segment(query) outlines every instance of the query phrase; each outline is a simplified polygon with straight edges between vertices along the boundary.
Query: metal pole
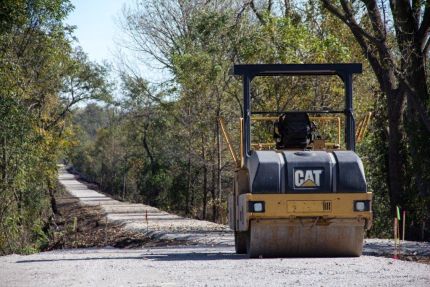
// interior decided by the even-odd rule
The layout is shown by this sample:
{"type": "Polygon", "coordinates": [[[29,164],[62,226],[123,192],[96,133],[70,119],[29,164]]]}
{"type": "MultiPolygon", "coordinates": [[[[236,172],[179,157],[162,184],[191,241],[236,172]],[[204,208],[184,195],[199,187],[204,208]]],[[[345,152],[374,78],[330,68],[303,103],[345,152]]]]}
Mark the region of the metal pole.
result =
{"type": "Polygon", "coordinates": [[[403,210],[403,216],[402,221],[403,219],[402,226],[402,241],[405,241],[405,226],[406,212],[407,211],[403,210]]]}
{"type": "Polygon", "coordinates": [[[250,150],[250,118],[251,114],[250,103],[251,98],[250,91],[250,85],[251,77],[248,75],[244,75],[243,78],[243,93],[244,101],[243,99],[244,106],[244,110],[243,108],[244,113],[243,117],[244,125],[243,149],[243,155],[242,155],[245,161],[248,154],[250,150]]]}
{"type": "Polygon", "coordinates": [[[346,118],[345,122],[346,136],[346,146],[347,150],[355,151],[355,123],[353,113],[353,102],[352,93],[353,95],[352,86],[352,73],[345,73],[343,76],[345,91],[345,108],[346,118]]]}

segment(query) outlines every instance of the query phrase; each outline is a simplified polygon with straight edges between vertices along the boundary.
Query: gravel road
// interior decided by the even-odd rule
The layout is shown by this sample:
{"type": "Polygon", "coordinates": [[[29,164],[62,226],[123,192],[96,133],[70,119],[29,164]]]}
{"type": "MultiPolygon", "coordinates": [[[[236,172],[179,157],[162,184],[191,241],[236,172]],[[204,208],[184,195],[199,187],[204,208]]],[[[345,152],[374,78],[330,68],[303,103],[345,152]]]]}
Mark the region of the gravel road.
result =
{"type": "MultiPolygon", "coordinates": [[[[50,251],[26,256],[14,255],[0,257],[0,286],[235,286],[430,286],[430,265],[387,258],[393,251],[392,241],[379,239],[367,239],[364,248],[364,255],[358,258],[296,258],[274,259],[250,259],[234,253],[232,232],[225,226],[203,221],[188,219],[167,213],[146,205],[119,202],[87,188],[70,174],[61,169],[60,181],[71,194],[79,198],[84,205],[98,205],[106,214],[109,221],[121,224],[127,229],[144,233],[149,236],[161,239],[178,239],[184,241],[184,246],[173,246],[133,249],[95,248],[50,251]]],[[[430,243],[404,242],[401,253],[407,255],[430,256],[430,243]]]]}
{"type": "Polygon", "coordinates": [[[247,259],[243,256],[234,254],[233,247],[219,246],[215,247],[194,246],[190,247],[173,247],[129,250],[108,248],[100,249],[79,249],[48,252],[27,256],[12,255],[0,258],[0,286],[174,286],[430,286],[430,265],[390,259],[382,257],[364,256],[357,258],[300,258],[278,259],[247,259]]]}
{"type": "Polygon", "coordinates": [[[162,211],[154,207],[142,204],[134,204],[115,200],[103,194],[89,188],[84,184],[75,179],[74,175],[67,172],[64,168],[60,168],[59,175],[59,181],[71,195],[76,197],[85,205],[92,205],[99,206],[104,212],[109,222],[122,225],[126,229],[135,232],[140,232],[154,239],[179,240],[186,242],[191,242],[203,244],[233,244],[233,234],[227,226],[204,221],[186,218],[162,211]]]}

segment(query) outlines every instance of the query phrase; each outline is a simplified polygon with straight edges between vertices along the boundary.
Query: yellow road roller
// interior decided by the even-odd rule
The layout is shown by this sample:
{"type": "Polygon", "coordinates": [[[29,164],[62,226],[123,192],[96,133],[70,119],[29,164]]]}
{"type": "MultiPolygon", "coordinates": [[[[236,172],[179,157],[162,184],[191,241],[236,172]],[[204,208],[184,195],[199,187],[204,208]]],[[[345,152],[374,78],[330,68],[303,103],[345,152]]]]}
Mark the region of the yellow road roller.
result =
{"type": "Polygon", "coordinates": [[[229,224],[235,235],[235,249],[238,254],[247,254],[250,258],[261,257],[277,257],[360,256],[362,251],[364,232],[372,226],[372,193],[368,192],[362,161],[354,151],[356,138],[352,96],[352,76],[362,72],[362,64],[246,64],[234,66],[232,70],[233,75],[241,76],[243,83],[243,114],[241,120],[240,157],[236,157],[223,122],[221,126],[238,167],[235,172],[234,189],[228,201],[229,217],[229,224]],[[334,110],[325,108],[321,110],[301,110],[266,112],[252,111],[251,106],[251,82],[255,77],[286,76],[319,76],[330,75],[337,76],[341,79],[345,91],[344,108],[334,110]],[[273,142],[255,144],[251,143],[251,121],[273,121],[273,142]],[[338,142],[329,142],[318,134],[317,121],[331,121],[338,126],[338,142]],[[344,133],[341,138],[341,122],[344,127],[344,133]]]}

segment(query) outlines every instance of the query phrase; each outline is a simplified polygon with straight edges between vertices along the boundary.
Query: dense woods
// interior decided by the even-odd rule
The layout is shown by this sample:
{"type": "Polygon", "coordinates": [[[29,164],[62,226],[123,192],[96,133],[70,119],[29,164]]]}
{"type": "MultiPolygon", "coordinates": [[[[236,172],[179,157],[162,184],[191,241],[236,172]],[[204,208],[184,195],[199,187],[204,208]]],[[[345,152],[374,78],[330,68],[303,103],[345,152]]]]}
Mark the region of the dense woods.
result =
{"type": "MultiPolygon", "coordinates": [[[[241,113],[241,82],[228,73],[232,65],[240,63],[320,63],[363,62],[364,73],[354,78],[355,114],[358,122],[370,111],[373,116],[367,133],[356,149],[364,162],[369,188],[374,194],[374,226],[369,236],[390,236],[394,207],[399,206],[408,212],[407,239],[428,239],[430,222],[430,200],[429,97],[427,85],[428,40],[430,25],[430,8],[422,1],[311,1],[199,1],[163,0],[136,1],[125,6],[120,17],[124,37],[122,44],[135,58],[119,58],[115,67],[116,81],[112,84],[108,68],[89,62],[83,50],[74,47],[73,30],[62,22],[72,7],[68,1],[2,1],[0,17],[0,126],[0,165],[2,181],[0,187],[0,253],[23,252],[39,248],[49,235],[44,230],[55,205],[50,200],[56,188],[56,164],[62,159],[88,180],[99,184],[102,191],[120,199],[145,203],[188,216],[226,223],[226,198],[232,189],[232,177],[235,166],[221,133],[218,118],[224,117],[235,147],[239,147],[239,120],[241,113]],[[155,63],[166,79],[161,83],[150,83],[141,67],[149,61],[155,63]],[[83,105],[76,104],[90,99],[97,100],[83,105]]],[[[343,91],[340,79],[325,77],[257,79],[252,87],[253,107],[258,110],[342,108],[343,91]]],[[[254,132],[253,141],[265,141],[271,136],[270,132],[254,132]]]]}
{"type": "Polygon", "coordinates": [[[73,105],[83,100],[93,98],[108,99],[109,93],[105,78],[105,69],[88,61],[85,54],[71,45],[72,30],[63,24],[63,20],[72,7],[68,1],[14,1],[0,2],[0,163],[0,254],[12,252],[30,252],[43,246],[49,240],[46,231],[52,211],[51,199],[57,184],[57,163],[65,149],[69,145],[68,136],[72,133],[66,126],[64,120],[73,105]]]}

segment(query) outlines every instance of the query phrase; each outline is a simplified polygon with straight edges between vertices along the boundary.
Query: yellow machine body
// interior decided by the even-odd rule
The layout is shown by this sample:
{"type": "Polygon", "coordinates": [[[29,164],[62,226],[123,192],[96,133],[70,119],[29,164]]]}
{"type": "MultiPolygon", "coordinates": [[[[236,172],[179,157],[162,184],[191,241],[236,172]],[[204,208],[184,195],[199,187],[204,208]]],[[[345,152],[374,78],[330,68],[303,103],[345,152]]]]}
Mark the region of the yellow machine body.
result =
{"type": "Polygon", "coordinates": [[[249,222],[253,220],[282,219],[290,220],[304,218],[316,218],[327,223],[334,219],[350,219],[359,222],[364,222],[367,229],[371,227],[372,219],[372,211],[367,211],[359,212],[353,210],[355,201],[372,200],[372,193],[364,193],[350,194],[346,193],[328,194],[255,194],[248,193],[239,195],[236,205],[237,211],[230,210],[231,215],[235,214],[235,218],[229,218],[230,227],[239,231],[247,231],[249,226],[249,222]],[[261,201],[265,203],[265,212],[248,212],[248,202],[261,201]]]}
{"type": "Polygon", "coordinates": [[[256,194],[246,193],[235,196],[231,195],[229,202],[229,219],[230,227],[236,231],[237,240],[242,240],[243,247],[250,257],[311,256],[360,256],[362,252],[362,247],[364,231],[370,228],[372,223],[372,211],[354,211],[354,202],[359,201],[371,201],[373,193],[347,193],[325,194],[256,194]],[[249,202],[264,202],[265,212],[248,212],[249,202]]]}

